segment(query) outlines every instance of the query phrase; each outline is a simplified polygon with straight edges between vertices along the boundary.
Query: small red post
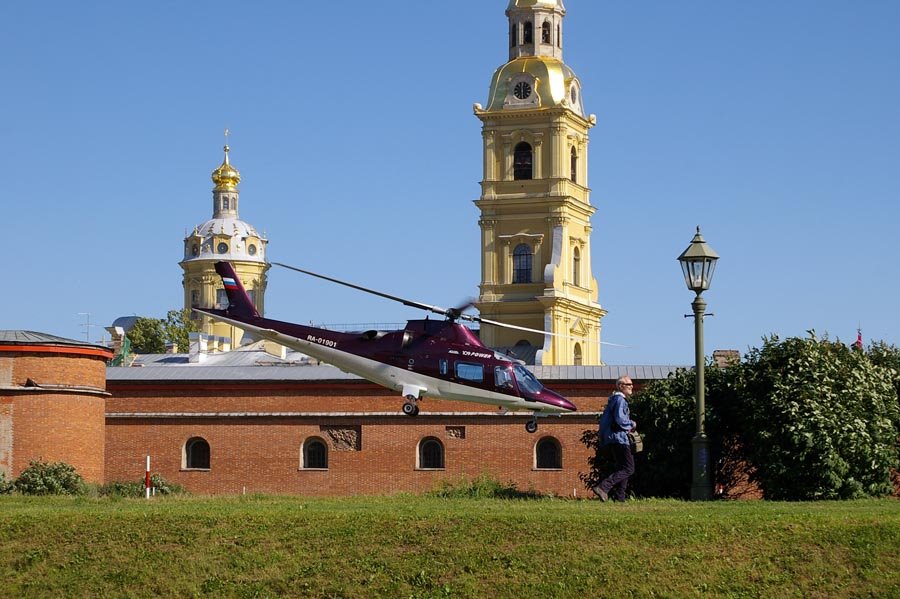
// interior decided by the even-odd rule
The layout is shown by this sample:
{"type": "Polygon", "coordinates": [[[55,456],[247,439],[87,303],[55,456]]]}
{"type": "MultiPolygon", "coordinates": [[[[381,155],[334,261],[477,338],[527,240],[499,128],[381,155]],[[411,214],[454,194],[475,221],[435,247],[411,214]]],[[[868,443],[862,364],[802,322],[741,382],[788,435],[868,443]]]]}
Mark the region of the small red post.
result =
{"type": "Polygon", "coordinates": [[[146,461],[145,484],[145,498],[150,499],[151,487],[150,458],[147,454],[146,461]]]}

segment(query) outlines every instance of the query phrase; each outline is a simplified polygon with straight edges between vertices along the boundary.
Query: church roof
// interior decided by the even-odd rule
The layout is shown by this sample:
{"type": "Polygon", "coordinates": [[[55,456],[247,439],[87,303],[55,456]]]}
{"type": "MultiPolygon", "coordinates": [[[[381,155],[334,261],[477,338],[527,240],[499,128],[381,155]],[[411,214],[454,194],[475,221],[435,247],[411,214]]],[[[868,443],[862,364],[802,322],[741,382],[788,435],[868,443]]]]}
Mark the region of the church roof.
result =
{"type": "Polygon", "coordinates": [[[566,11],[562,0],[510,0],[507,10],[529,8],[545,8],[552,9],[557,8],[563,11],[566,11]]]}
{"type": "Polygon", "coordinates": [[[538,95],[534,108],[542,109],[560,107],[566,107],[583,116],[579,92],[573,99],[570,85],[572,81],[577,79],[572,69],[559,59],[543,56],[523,56],[510,61],[496,70],[491,83],[487,107],[488,111],[502,111],[511,93],[510,85],[520,79],[516,76],[524,73],[529,75],[531,80],[535,82],[534,92],[538,95]]]}

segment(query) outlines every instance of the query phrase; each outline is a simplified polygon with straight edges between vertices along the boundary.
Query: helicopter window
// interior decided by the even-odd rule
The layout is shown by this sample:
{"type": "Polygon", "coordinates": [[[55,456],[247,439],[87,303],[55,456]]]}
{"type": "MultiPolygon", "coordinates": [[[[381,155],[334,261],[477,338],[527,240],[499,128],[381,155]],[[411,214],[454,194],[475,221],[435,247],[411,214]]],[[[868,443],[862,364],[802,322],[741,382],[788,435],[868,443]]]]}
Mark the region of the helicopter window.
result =
{"type": "Polygon", "coordinates": [[[533,162],[532,147],[526,142],[521,142],[514,147],[514,159],[513,168],[514,180],[531,180],[533,176],[533,162]]]}
{"type": "Polygon", "coordinates": [[[328,469],[328,454],[327,447],[323,440],[318,438],[310,438],[304,442],[302,451],[303,469],[328,469]]]}
{"type": "Polygon", "coordinates": [[[497,388],[513,388],[512,375],[506,367],[495,367],[495,384],[497,388]]]}
{"type": "Polygon", "coordinates": [[[531,247],[527,244],[520,244],[514,249],[513,258],[513,283],[532,283],[532,271],[533,253],[531,247]]]}
{"type": "Polygon", "coordinates": [[[431,437],[426,437],[419,443],[418,458],[418,467],[421,469],[444,469],[444,448],[441,442],[437,438],[431,437]]]}
{"type": "Polygon", "coordinates": [[[184,465],[185,469],[210,469],[210,447],[208,443],[205,439],[199,437],[195,437],[188,440],[184,449],[184,465]]]}
{"type": "Polygon", "coordinates": [[[461,362],[456,362],[455,366],[456,376],[461,379],[476,382],[482,382],[484,377],[483,368],[482,364],[477,364],[461,362]]]}
{"type": "Polygon", "coordinates": [[[537,442],[535,453],[536,463],[536,469],[562,469],[562,454],[561,447],[557,439],[550,437],[546,437],[537,442]]]}
{"type": "Polygon", "coordinates": [[[441,375],[447,375],[448,373],[448,361],[445,359],[441,359],[439,362],[439,370],[441,375]]]}
{"type": "Polygon", "coordinates": [[[534,377],[534,375],[520,364],[516,364],[514,368],[517,382],[519,383],[520,389],[530,393],[538,393],[543,389],[543,385],[534,377]]]}

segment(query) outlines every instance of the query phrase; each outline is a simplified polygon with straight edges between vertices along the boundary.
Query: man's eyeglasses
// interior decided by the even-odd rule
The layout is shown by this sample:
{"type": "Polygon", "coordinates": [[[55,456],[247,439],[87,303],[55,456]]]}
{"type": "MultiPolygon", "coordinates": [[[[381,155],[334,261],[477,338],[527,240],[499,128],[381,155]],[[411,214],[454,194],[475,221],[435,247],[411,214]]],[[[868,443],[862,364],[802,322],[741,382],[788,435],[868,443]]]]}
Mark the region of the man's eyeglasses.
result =
{"type": "Polygon", "coordinates": [[[633,386],[633,383],[621,383],[622,386],[633,386]]]}

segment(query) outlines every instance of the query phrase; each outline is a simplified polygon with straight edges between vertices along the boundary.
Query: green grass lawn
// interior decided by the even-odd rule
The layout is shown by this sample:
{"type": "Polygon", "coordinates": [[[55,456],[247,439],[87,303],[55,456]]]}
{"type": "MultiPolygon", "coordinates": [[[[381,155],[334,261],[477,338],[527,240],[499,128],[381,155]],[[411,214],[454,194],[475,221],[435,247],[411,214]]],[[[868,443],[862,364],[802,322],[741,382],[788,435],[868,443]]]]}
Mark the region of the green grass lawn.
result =
{"type": "Polygon", "coordinates": [[[0,597],[120,596],[343,597],[662,597],[900,597],[900,500],[819,503],[638,501],[615,505],[590,501],[421,498],[417,497],[317,499],[275,497],[115,499],[11,497],[0,497],[0,597]]]}

